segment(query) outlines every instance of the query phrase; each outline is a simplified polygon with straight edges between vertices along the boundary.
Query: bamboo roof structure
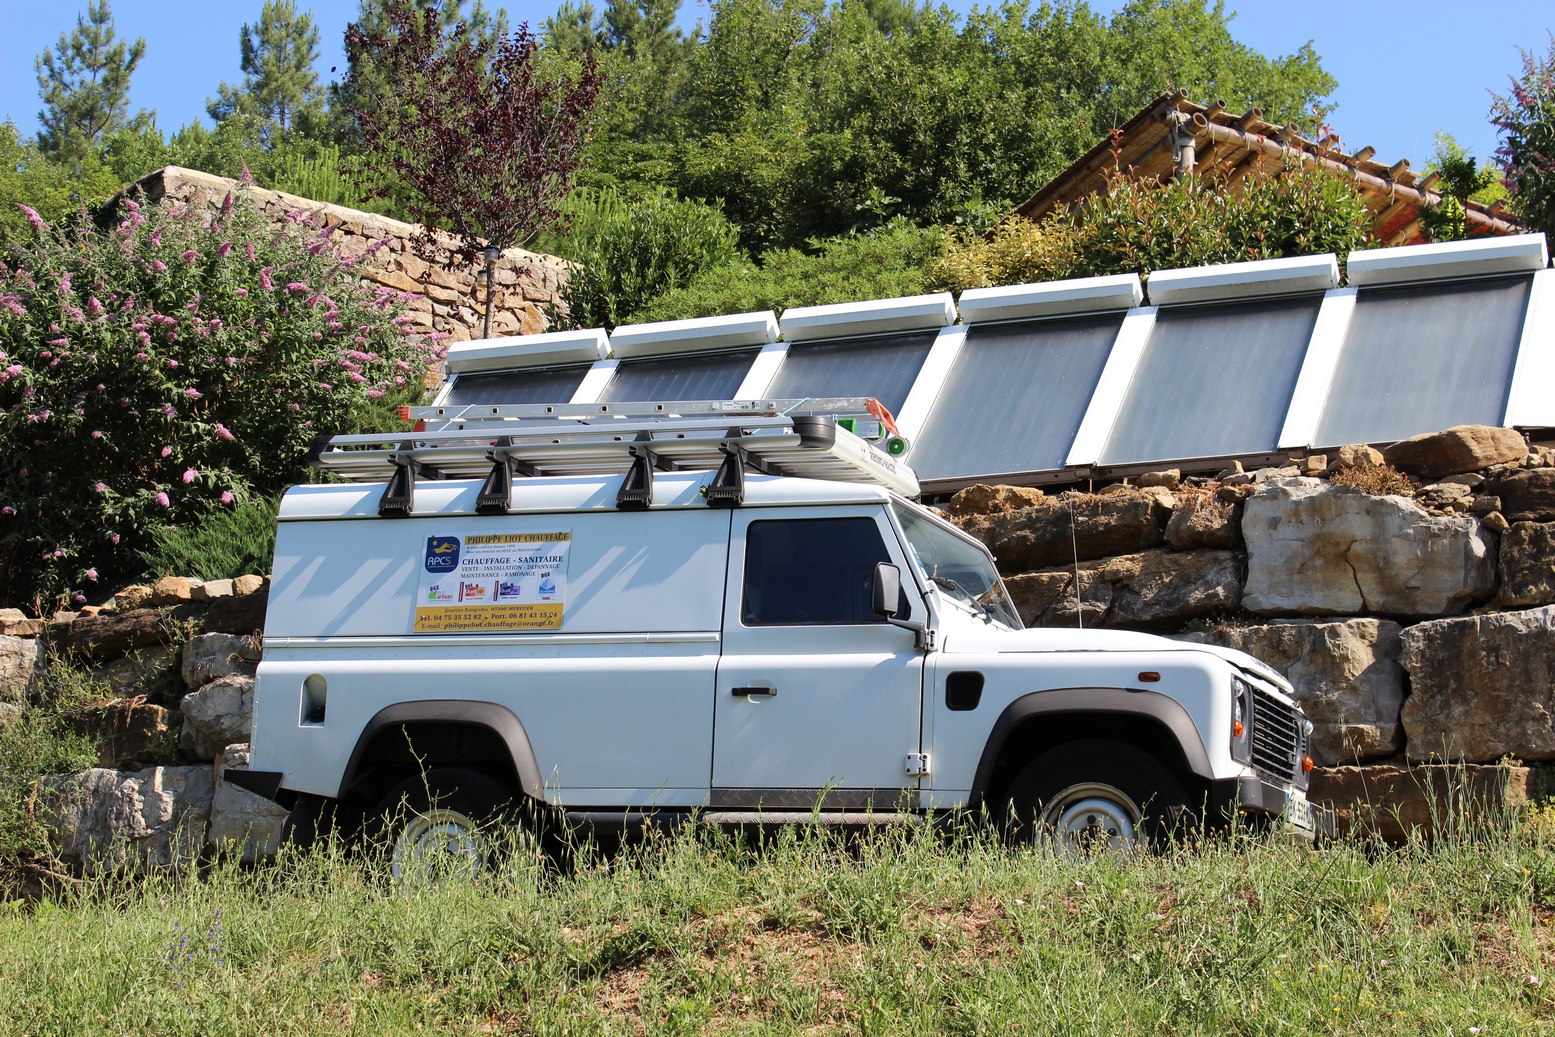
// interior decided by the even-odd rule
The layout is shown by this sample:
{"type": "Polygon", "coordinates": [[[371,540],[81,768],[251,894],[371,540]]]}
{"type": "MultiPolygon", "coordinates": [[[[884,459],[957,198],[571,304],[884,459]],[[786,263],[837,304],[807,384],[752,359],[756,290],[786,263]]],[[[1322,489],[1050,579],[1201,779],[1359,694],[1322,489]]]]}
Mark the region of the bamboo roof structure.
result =
{"type": "MultiPolygon", "coordinates": [[[[1233,184],[1252,174],[1275,172],[1293,163],[1325,169],[1353,179],[1373,217],[1372,234],[1379,246],[1419,245],[1428,241],[1420,217],[1421,207],[1442,202],[1435,173],[1418,176],[1404,159],[1390,165],[1374,160],[1375,149],[1366,146],[1353,153],[1342,152],[1337,135],[1315,141],[1302,136],[1295,126],[1270,124],[1256,107],[1237,116],[1221,101],[1198,105],[1180,91],[1161,95],[1015,209],[1015,213],[1037,222],[1054,212],[1076,212],[1089,195],[1104,190],[1116,170],[1132,171],[1136,176],[1164,180],[1187,172],[1216,173],[1233,184]]],[[[1470,236],[1499,236],[1525,232],[1495,208],[1467,200],[1465,207],[1470,236]]]]}

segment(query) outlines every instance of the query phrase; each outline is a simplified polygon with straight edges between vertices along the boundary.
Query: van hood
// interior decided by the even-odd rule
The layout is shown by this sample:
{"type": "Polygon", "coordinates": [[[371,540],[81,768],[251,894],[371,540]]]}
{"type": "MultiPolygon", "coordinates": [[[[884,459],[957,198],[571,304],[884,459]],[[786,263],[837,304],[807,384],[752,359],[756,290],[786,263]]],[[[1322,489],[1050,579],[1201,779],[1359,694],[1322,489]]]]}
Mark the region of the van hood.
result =
{"type": "Polygon", "coordinates": [[[1249,671],[1271,682],[1288,696],[1292,687],[1283,675],[1258,659],[1241,651],[1209,644],[1178,640],[1159,635],[1128,631],[1093,629],[1044,628],[1009,631],[990,627],[981,630],[959,629],[945,633],[942,650],[948,654],[1094,652],[1197,652],[1208,653],[1239,669],[1249,671]]]}

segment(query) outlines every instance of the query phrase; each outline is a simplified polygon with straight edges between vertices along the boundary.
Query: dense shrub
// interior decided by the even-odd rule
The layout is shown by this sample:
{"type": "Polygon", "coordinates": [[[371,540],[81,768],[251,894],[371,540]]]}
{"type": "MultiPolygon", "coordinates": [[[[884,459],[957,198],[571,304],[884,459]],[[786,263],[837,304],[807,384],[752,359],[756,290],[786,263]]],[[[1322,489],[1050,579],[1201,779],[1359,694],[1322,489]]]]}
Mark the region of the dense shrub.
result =
{"type": "Polygon", "coordinates": [[[906,296],[925,292],[930,269],[940,252],[945,233],[937,228],[920,228],[898,221],[874,231],[809,242],[812,252],[784,248],[769,250],[758,263],[744,262],[709,268],[682,288],[666,293],[633,316],[636,321],[683,319],[753,311],[906,296]]]}
{"type": "Polygon", "coordinates": [[[609,188],[578,191],[569,202],[569,214],[574,222],[572,235],[558,246],[563,255],[582,264],[568,278],[562,290],[570,327],[614,327],[629,320],[663,294],[687,284],[701,271],[737,260],[736,231],[717,207],[678,199],[667,192],[655,190],[634,198],[609,188]]]}
{"type": "Polygon", "coordinates": [[[1521,222],[1531,230],[1555,235],[1555,33],[1551,33],[1548,51],[1543,56],[1527,50],[1522,53],[1522,74],[1511,78],[1509,95],[1493,95],[1491,121],[1498,131],[1500,146],[1495,156],[1501,167],[1513,210],[1521,222]]]}
{"type": "Polygon", "coordinates": [[[987,237],[965,236],[951,244],[935,266],[931,280],[938,287],[958,289],[1128,272],[1143,274],[1155,270],[1333,252],[1342,257],[1368,243],[1370,222],[1361,193],[1349,181],[1325,172],[1295,168],[1270,175],[1250,176],[1234,184],[1215,176],[1195,177],[1160,185],[1154,181],[1125,175],[1113,177],[1106,192],[1090,196],[1078,218],[1056,215],[1039,224],[1013,217],[987,237]]]}
{"type": "Polygon", "coordinates": [[[178,575],[210,581],[269,572],[274,551],[278,499],[245,497],[238,500],[229,508],[211,513],[199,522],[183,526],[162,526],[149,529],[150,546],[139,553],[144,569],[151,576],[178,575]]]}
{"type": "Polygon", "coordinates": [[[144,213],[128,201],[123,223],[108,231],[84,222],[56,231],[29,210],[34,232],[0,259],[0,549],[0,602],[84,601],[87,588],[132,572],[151,527],[194,523],[250,493],[272,494],[297,476],[313,436],[348,427],[360,408],[380,403],[385,425],[395,402],[419,392],[434,346],[406,338],[393,289],[368,290],[323,231],[314,231],[302,213],[282,227],[260,216],[239,191],[216,214],[175,206],[144,213]]]}

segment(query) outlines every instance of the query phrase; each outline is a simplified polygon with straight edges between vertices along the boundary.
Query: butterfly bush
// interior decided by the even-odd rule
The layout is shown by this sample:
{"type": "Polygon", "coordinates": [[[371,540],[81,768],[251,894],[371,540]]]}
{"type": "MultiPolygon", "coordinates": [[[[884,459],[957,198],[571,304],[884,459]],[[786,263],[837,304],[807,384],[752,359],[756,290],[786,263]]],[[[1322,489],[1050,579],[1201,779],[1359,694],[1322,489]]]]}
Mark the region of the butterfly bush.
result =
{"type": "Polygon", "coordinates": [[[363,424],[391,427],[395,404],[416,400],[441,347],[406,334],[400,292],[365,283],[332,240],[331,230],[299,212],[280,224],[262,217],[241,189],[216,211],[122,203],[119,225],[105,230],[88,223],[55,229],[26,211],[32,234],[0,251],[0,604],[48,604],[103,595],[112,579],[132,574],[151,527],[191,523],[250,494],[272,494],[300,477],[312,438],[363,424]]]}

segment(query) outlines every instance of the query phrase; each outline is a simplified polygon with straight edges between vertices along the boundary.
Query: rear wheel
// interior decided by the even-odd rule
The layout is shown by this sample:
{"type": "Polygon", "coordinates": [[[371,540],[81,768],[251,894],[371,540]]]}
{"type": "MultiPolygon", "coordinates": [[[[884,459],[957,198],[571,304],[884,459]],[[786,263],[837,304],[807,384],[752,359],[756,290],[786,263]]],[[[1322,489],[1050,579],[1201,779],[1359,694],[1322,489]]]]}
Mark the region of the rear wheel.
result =
{"type": "Polygon", "coordinates": [[[1191,824],[1187,792],[1175,774],[1153,757],[1128,744],[1094,738],[1067,744],[1044,753],[1019,772],[1008,789],[1008,834],[1014,842],[1048,842],[1065,856],[1104,852],[1130,853],[1139,848],[1163,848],[1174,833],[1187,834],[1191,824]]]}
{"type": "Polygon", "coordinates": [[[461,768],[437,768],[408,778],[384,797],[373,813],[380,819],[380,832],[393,881],[439,881],[449,878],[473,879],[492,867],[494,827],[507,819],[513,805],[511,791],[503,784],[480,772],[461,768]]]}

